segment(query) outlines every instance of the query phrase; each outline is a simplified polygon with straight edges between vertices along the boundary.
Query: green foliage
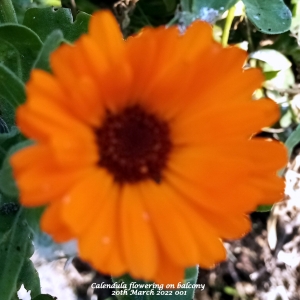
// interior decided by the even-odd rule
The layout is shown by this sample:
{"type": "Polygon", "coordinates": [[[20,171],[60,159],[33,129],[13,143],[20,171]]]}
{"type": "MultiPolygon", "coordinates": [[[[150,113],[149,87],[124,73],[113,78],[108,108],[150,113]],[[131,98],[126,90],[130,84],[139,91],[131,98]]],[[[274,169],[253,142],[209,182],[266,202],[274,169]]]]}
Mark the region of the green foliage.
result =
{"type": "MultiPolygon", "coordinates": [[[[40,50],[42,43],[39,37],[30,29],[25,26],[21,25],[13,24],[0,24],[0,39],[6,42],[10,46],[11,50],[18,59],[18,67],[17,76],[25,82],[28,80],[31,68],[40,50]]],[[[5,59],[5,65],[9,68],[14,70],[16,67],[15,63],[10,67],[11,60],[5,59]]]]}
{"type": "Polygon", "coordinates": [[[40,234],[41,230],[40,229],[40,219],[45,209],[44,205],[43,207],[29,208],[23,208],[24,212],[24,215],[28,223],[28,224],[35,234],[40,234]]]}
{"type": "Polygon", "coordinates": [[[206,21],[210,23],[215,23],[222,15],[227,10],[235,4],[238,0],[225,0],[227,1],[217,0],[210,1],[202,0],[181,0],[181,6],[183,11],[180,13],[179,22],[186,26],[187,26],[191,23],[196,19],[200,19],[206,21]]]}
{"type": "Polygon", "coordinates": [[[46,41],[47,37],[55,30],[61,30],[65,39],[70,42],[74,42],[81,34],[87,32],[90,15],[83,12],[80,12],[77,16],[74,22],[70,9],[60,8],[57,11],[52,8],[45,8],[41,9],[37,8],[31,8],[25,12],[23,25],[26,26],[36,32],[42,41],[46,41]]]}
{"type": "Polygon", "coordinates": [[[39,276],[31,260],[27,259],[24,263],[19,274],[17,282],[17,290],[19,290],[22,284],[23,284],[26,289],[27,290],[31,290],[31,297],[35,297],[41,293],[41,289],[39,276]]]}
{"type": "Polygon", "coordinates": [[[209,13],[211,12],[211,14],[216,14],[217,17],[219,17],[226,11],[234,5],[235,5],[238,0],[214,0],[210,1],[204,0],[193,0],[191,8],[192,8],[192,12],[202,19],[202,17],[205,13],[208,18],[209,13]]]}
{"type": "Polygon", "coordinates": [[[239,294],[237,290],[236,289],[229,286],[225,286],[227,287],[224,287],[224,291],[227,295],[236,296],[234,297],[239,297],[239,294]]]}
{"type": "Polygon", "coordinates": [[[4,133],[8,133],[9,131],[9,129],[5,121],[0,117],[0,134],[4,133]]]}
{"type": "Polygon", "coordinates": [[[270,80],[276,77],[279,72],[279,70],[275,70],[277,71],[266,71],[264,72],[265,80],[270,80]]]}
{"type": "MultiPolygon", "coordinates": [[[[285,32],[291,27],[292,15],[288,7],[284,4],[283,0],[242,0],[245,6],[245,9],[247,16],[252,23],[262,32],[270,34],[276,34],[285,32]]],[[[181,0],[181,6],[182,10],[179,14],[178,20],[185,26],[187,26],[196,19],[200,19],[210,23],[214,23],[230,8],[237,3],[237,0],[225,0],[227,1],[217,0],[210,1],[204,0],[181,0]]]]}
{"type": "Polygon", "coordinates": [[[15,111],[16,107],[25,101],[25,88],[23,82],[9,69],[5,66],[0,64],[0,111],[3,119],[10,128],[14,123],[15,111]]]}
{"type": "MultiPolygon", "coordinates": [[[[1,133],[0,136],[0,153],[2,154],[6,153],[9,149],[11,147],[16,144],[22,140],[22,137],[19,130],[16,126],[12,126],[9,132],[1,133]]],[[[0,155],[0,165],[1,165],[4,158],[4,157],[0,155]]]]}
{"type": "Polygon", "coordinates": [[[278,34],[289,30],[291,23],[292,14],[286,5],[285,5],[283,0],[243,0],[246,9],[246,13],[251,22],[261,31],[265,33],[272,34],[278,34]]]}
{"type": "Polygon", "coordinates": [[[271,210],[273,206],[274,205],[262,205],[258,206],[258,207],[256,211],[259,212],[267,212],[271,210]]]}
{"type": "Polygon", "coordinates": [[[17,23],[17,18],[12,2],[9,0],[1,0],[0,3],[0,23],[17,23]]]}
{"type": "Polygon", "coordinates": [[[38,56],[33,66],[33,68],[40,69],[50,72],[51,71],[49,59],[50,54],[63,42],[63,33],[59,30],[55,30],[48,35],[38,56]]]}
{"type": "Polygon", "coordinates": [[[14,180],[11,166],[9,162],[10,156],[15,152],[23,148],[32,144],[32,142],[28,140],[27,141],[23,141],[17,144],[16,144],[12,147],[10,149],[6,154],[6,156],[3,162],[2,167],[0,170],[0,191],[4,194],[10,197],[15,198],[13,197],[18,197],[18,189],[16,185],[14,180]]]}
{"type": "Polygon", "coordinates": [[[7,203],[2,203],[0,209],[0,226],[1,230],[0,247],[0,267],[1,271],[0,282],[1,300],[11,300],[21,285],[22,283],[27,290],[32,290],[35,295],[40,293],[39,279],[37,276],[29,259],[33,252],[33,246],[31,240],[31,235],[30,230],[24,218],[21,207],[16,213],[16,210],[10,210],[6,209],[7,203]]]}
{"type": "Polygon", "coordinates": [[[288,153],[289,157],[290,157],[294,148],[300,141],[300,125],[297,126],[297,127],[291,134],[287,140],[285,144],[288,149],[288,153]]]}
{"type": "Polygon", "coordinates": [[[174,16],[177,6],[179,2],[178,0],[140,0],[137,3],[136,8],[133,13],[130,17],[130,22],[128,30],[130,34],[136,32],[145,26],[157,26],[164,25],[170,21],[174,16]]]}

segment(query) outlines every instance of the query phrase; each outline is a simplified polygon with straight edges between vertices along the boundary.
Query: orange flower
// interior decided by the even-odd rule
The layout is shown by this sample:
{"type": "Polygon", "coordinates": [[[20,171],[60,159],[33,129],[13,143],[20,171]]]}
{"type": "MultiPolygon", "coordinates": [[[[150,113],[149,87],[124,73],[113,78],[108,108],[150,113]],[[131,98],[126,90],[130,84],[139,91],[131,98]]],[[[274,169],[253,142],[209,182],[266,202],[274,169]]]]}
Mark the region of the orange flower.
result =
{"type": "Polygon", "coordinates": [[[56,241],[65,241],[71,238],[79,239],[79,255],[100,271],[117,276],[127,272],[136,278],[162,283],[182,281],[185,268],[197,264],[207,268],[225,259],[226,255],[221,239],[239,238],[250,230],[250,224],[246,214],[261,204],[273,203],[281,199],[285,183],[275,173],[287,163],[286,150],[282,144],[262,138],[250,138],[253,134],[275,122],[279,116],[278,106],[270,99],[252,100],[252,93],[265,80],[258,69],[243,70],[243,65],[247,57],[246,52],[234,47],[224,49],[213,40],[210,25],[196,21],[182,36],[176,28],[147,28],[139,35],[124,41],[115,20],[109,12],[98,12],[92,17],[88,34],[83,36],[73,45],[64,45],[51,55],[52,75],[40,70],[34,70],[27,86],[28,101],[17,110],[17,123],[24,134],[35,140],[36,144],[14,154],[11,159],[20,194],[22,204],[26,206],[48,205],[41,221],[42,229],[52,235],[56,241]]]}

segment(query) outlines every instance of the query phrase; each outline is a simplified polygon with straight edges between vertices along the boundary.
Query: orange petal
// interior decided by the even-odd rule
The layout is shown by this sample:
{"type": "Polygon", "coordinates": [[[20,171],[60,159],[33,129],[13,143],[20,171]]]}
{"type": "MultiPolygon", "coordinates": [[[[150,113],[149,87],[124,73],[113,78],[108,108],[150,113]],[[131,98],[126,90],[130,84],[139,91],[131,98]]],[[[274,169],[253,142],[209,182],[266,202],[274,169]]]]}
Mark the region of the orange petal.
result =
{"type": "Polygon", "coordinates": [[[59,243],[68,241],[74,237],[67,226],[66,225],[62,220],[60,216],[61,210],[61,201],[57,200],[56,200],[49,205],[46,210],[43,214],[41,218],[41,229],[51,235],[55,241],[59,243]]]}
{"type": "Polygon", "coordinates": [[[113,62],[119,61],[120,54],[124,48],[124,43],[121,31],[119,26],[116,20],[111,12],[107,11],[99,11],[94,13],[90,20],[89,27],[89,36],[98,43],[98,45],[101,49],[106,55],[109,60],[113,62]]]}
{"type": "Polygon", "coordinates": [[[197,244],[192,233],[185,220],[175,208],[172,203],[173,199],[168,196],[165,192],[163,185],[157,185],[156,183],[148,181],[144,183],[141,187],[142,198],[149,214],[150,220],[156,233],[162,247],[174,262],[182,266],[192,265],[196,264],[199,258],[198,253],[197,244]]]}
{"type": "Polygon", "coordinates": [[[118,273],[125,268],[122,258],[119,251],[114,249],[118,243],[116,240],[118,238],[120,223],[117,213],[119,209],[119,188],[116,186],[111,192],[110,196],[103,199],[101,209],[97,211],[97,219],[91,227],[79,237],[79,253],[82,258],[93,265],[97,269],[105,273],[111,274],[118,273]],[[115,258],[112,253],[117,254],[115,258]],[[115,269],[116,265],[118,269],[115,269]]]}
{"type": "Polygon", "coordinates": [[[113,240],[113,244],[109,253],[104,262],[103,261],[100,267],[99,265],[99,270],[102,270],[107,274],[114,277],[118,277],[125,274],[126,273],[128,273],[128,265],[127,267],[126,261],[124,257],[124,253],[122,252],[121,241],[116,238],[113,240]]]}
{"type": "Polygon", "coordinates": [[[185,221],[193,235],[195,240],[198,245],[198,259],[197,263],[204,267],[208,268],[214,266],[215,263],[226,259],[226,253],[217,233],[215,230],[214,225],[215,222],[207,221],[204,216],[206,212],[199,207],[192,206],[188,201],[188,199],[184,198],[179,194],[169,185],[165,184],[162,188],[165,196],[169,199],[172,199],[172,204],[180,214],[185,221]]]}
{"type": "Polygon", "coordinates": [[[187,199],[202,209],[214,210],[220,214],[226,213],[227,214],[233,210],[242,213],[246,213],[255,210],[258,202],[262,197],[263,193],[256,188],[250,185],[247,180],[250,179],[244,179],[247,181],[242,181],[232,182],[226,186],[234,186],[234,189],[227,190],[225,185],[222,189],[218,182],[223,179],[218,177],[214,174],[207,177],[211,180],[199,181],[185,178],[169,171],[166,175],[166,181],[183,198],[187,199]]]}
{"type": "Polygon", "coordinates": [[[53,75],[39,69],[35,69],[31,71],[30,79],[26,85],[27,98],[27,102],[31,106],[39,106],[39,101],[34,101],[34,94],[43,95],[47,98],[50,98],[52,102],[56,102],[57,105],[61,105],[63,107],[67,107],[68,98],[67,94],[65,94],[63,88],[62,90],[61,84],[53,75]]]}
{"type": "Polygon", "coordinates": [[[214,141],[223,140],[225,144],[228,138],[237,137],[250,138],[251,135],[260,131],[263,127],[270,126],[279,119],[279,107],[275,102],[269,99],[262,99],[255,101],[244,102],[233,104],[219,105],[211,108],[203,106],[187,116],[185,111],[174,121],[172,129],[173,129],[173,137],[176,142],[176,145],[195,144],[201,144],[214,143],[214,141]],[[211,121],[213,118],[214,122],[211,121]]]}
{"type": "Polygon", "coordinates": [[[142,201],[142,196],[138,191],[136,185],[124,185],[122,189],[120,208],[121,217],[122,242],[124,254],[128,265],[130,274],[136,278],[140,278],[146,280],[152,280],[157,268],[158,262],[157,243],[149,214],[142,201]]]}
{"type": "Polygon", "coordinates": [[[99,212],[102,208],[103,203],[105,203],[107,198],[109,198],[109,194],[113,188],[113,178],[105,171],[96,167],[92,172],[71,188],[67,195],[66,195],[62,204],[62,216],[65,222],[76,235],[82,235],[89,227],[92,227],[94,222],[97,221],[99,212]]]}
{"type": "Polygon", "coordinates": [[[160,258],[159,267],[155,276],[155,282],[159,284],[163,284],[165,286],[168,284],[173,284],[177,286],[178,282],[183,282],[184,278],[185,268],[179,265],[175,264],[165,252],[161,251],[160,254],[160,258]]]}
{"type": "MultiPolygon", "coordinates": [[[[100,94],[97,80],[86,62],[85,56],[81,54],[80,47],[65,44],[51,54],[51,66],[56,77],[59,81],[64,91],[68,96],[67,102],[68,110],[76,117],[94,126],[98,125],[104,110],[99,99],[100,94]],[[75,84],[77,88],[74,88],[75,84]]],[[[79,41],[76,43],[80,43],[80,39],[79,41]]]]}
{"type": "MultiPolygon", "coordinates": [[[[32,138],[38,139],[40,141],[49,143],[54,151],[53,153],[62,164],[73,166],[84,166],[92,164],[98,161],[99,157],[97,145],[96,146],[94,133],[90,128],[83,125],[54,107],[45,105],[46,106],[41,105],[42,109],[36,111],[30,108],[25,104],[18,108],[17,115],[17,122],[22,131],[32,138]]],[[[43,102],[43,98],[39,99],[43,102]]]]}
{"type": "MultiPolygon", "coordinates": [[[[218,149],[217,147],[205,148],[201,148],[200,146],[194,148],[190,147],[174,149],[174,151],[170,156],[167,169],[180,178],[196,184],[201,188],[206,187],[215,188],[215,180],[208,180],[208,178],[214,178],[217,180],[219,189],[228,187],[229,184],[232,184],[237,181],[245,180],[248,176],[252,166],[252,163],[244,157],[234,157],[231,155],[226,155],[222,153],[222,148],[218,149]]],[[[167,174],[166,178],[168,178],[167,174]]]]}
{"type": "Polygon", "coordinates": [[[287,149],[283,143],[274,140],[259,138],[255,138],[246,143],[242,143],[238,146],[247,156],[248,154],[250,158],[255,164],[255,170],[259,172],[263,170],[276,171],[286,166],[288,160],[288,156],[287,149]]]}
{"type": "Polygon", "coordinates": [[[249,179],[249,185],[250,185],[261,191],[262,195],[263,196],[258,199],[258,204],[262,205],[265,204],[273,204],[282,200],[283,200],[284,196],[285,181],[284,179],[279,177],[274,173],[275,174],[271,174],[264,176],[262,176],[259,174],[249,179]]]}
{"type": "Polygon", "coordinates": [[[34,206],[43,205],[63,195],[74,183],[85,175],[88,170],[86,169],[77,169],[63,168],[56,163],[50,148],[42,145],[34,145],[21,150],[12,155],[10,161],[13,167],[14,172],[18,187],[20,190],[21,203],[26,206],[34,206]]]}

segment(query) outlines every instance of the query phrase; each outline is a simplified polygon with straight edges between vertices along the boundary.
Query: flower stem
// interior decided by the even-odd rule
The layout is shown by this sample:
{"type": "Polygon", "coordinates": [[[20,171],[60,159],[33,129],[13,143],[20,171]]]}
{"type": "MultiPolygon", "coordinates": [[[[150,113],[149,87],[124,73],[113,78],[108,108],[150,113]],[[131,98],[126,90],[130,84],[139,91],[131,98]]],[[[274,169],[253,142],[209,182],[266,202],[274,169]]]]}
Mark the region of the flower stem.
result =
{"type": "Polygon", "coordinates": [[[292,12],[292,16],[295,17],[297,16],[299,8],[299,6],[298,2],[296,2],[293,7],[292,12]]]}
{"type": "Polygon", "coordinates": [[[222,43],[223,47],[226,47],[228,44],[229,35],[231,26],[234,18],[235,8],[236,10],[235,6],[233,6],[228,10],[228,14],[226,19],[225,26],[223,32],[221,43],[222,43]]]}
{"type": "Polygon", "coordinates": [[[18,23],[16,14],[11,0],[0,0],[0,23],[18,23]]]}

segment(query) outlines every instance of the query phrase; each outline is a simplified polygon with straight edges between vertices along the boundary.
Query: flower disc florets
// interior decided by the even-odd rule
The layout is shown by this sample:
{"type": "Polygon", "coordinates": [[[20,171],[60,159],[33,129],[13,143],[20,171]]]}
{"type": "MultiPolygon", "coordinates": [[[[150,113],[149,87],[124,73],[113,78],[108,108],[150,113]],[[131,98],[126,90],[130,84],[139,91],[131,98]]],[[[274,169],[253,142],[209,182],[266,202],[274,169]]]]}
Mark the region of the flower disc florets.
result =
{"type": "Polygon", "coordinates": [[[128,107],[116,114],[107,111],[104,123],[100,128],[96,130],[97,142],[99,147],[100,155],[99,165],[105,167],[113,176],[116,181],[120,183],[134,183],[149,178],[159,183],[161,181],[162,171],[166,165],[168,156],[171,149],[170,131],[167,123],[160,120],[153,114],[148,113],[142,107],[137,106],[128,107]]]}

